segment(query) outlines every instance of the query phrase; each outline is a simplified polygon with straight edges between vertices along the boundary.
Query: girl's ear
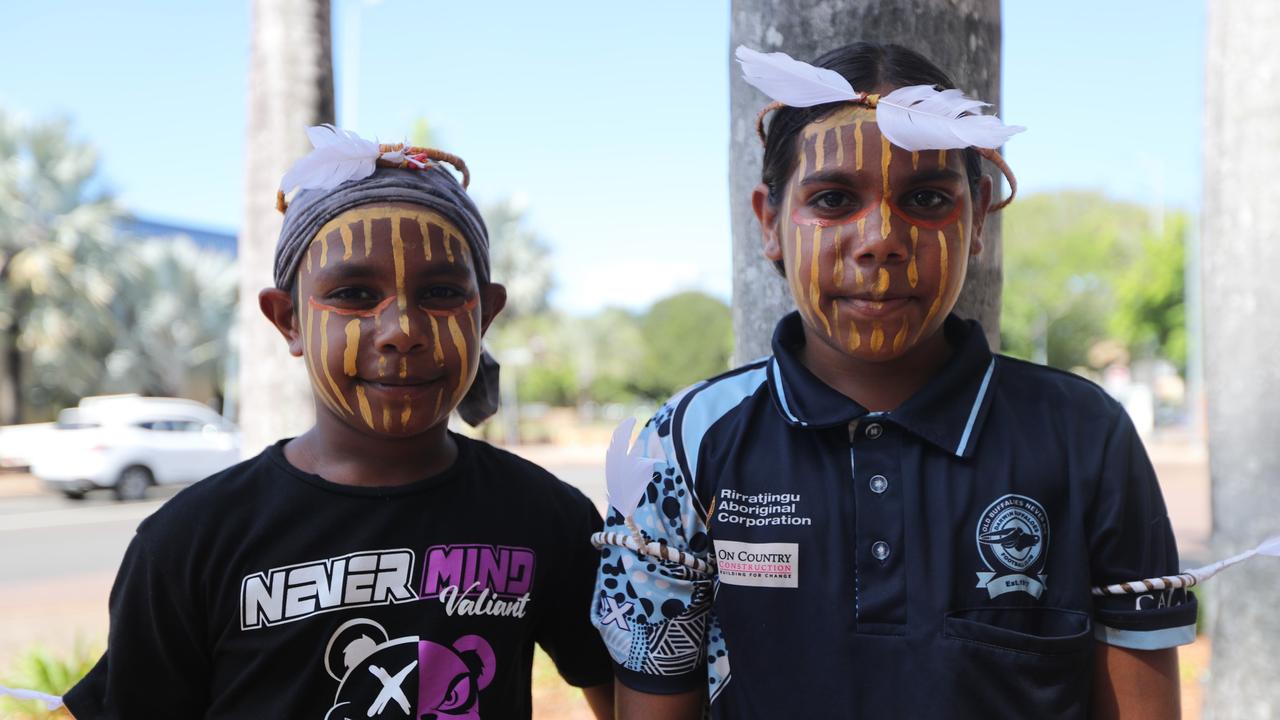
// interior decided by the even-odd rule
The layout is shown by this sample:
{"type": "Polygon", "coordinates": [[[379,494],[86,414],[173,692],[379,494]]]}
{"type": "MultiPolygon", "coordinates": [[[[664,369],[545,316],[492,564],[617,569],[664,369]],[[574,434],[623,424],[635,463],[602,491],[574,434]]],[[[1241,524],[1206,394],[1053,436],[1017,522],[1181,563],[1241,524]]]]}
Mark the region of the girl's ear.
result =
{"type": "Polygon", "coordinates": [[[505,306],[507,298],[507,292],[504,285],[492,282],[480,289],[481,327],[481,337],[485,333],[494,319],[502,310],[505,306]]]}
{"type": "Polygon", "coordinates": [[[259,302],[260,308],[269,321],[275,326],[286,340],[288,344],[290,354],[300,358],[303,354],[303,346],[297,313],[290,293],[277,288],[266,288],[259,293],[259,302]]]}
{"type": "Polygon", "coordinates": [[[778,209],[769,202],[769,194],[768,187],[762,183],[755,187],[752,193],[752,208],[761,226],[763,253],[766,258],[775,263],[783,259],[782,247],[778,237],[777,219],[778,209]]]}
{"type": "Polygon", "coordinates": [[[978,255],[983,248],[982,233],[992,200],[993,186],[990,176],[983,175],[978,185],[978,194],[973,199],[972,233],[971,233],[969,253],[974,256],[978,255]]]}

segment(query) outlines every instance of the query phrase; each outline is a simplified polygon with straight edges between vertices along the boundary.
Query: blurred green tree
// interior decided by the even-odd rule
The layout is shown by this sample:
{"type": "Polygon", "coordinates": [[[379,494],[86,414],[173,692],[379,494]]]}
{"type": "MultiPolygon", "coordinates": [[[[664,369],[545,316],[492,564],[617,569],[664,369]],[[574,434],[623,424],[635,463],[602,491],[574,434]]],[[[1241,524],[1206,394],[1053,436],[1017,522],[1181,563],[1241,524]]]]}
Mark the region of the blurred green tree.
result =
{"type": "Polygon", "coordinates": [[[522,204],[511,198],[486,206],[482,212],[489,233],[492,278],[506,287],[508,295],[507,306],[499,317],[500,321],[511,322],[522,316],[541,313],[548,309],[550,292],[553,288],[550,248],[545,240],[529,227],[522,204]]]}
{"type": "Polygon", "coordinates": [[[1140,240],[1141,260],[1121,269],[1115,280],[1115,308],[1109,319],[1108,328],[1112,336],[1125,343],[1135,357],[1158,355],[1174,363],[1185,372],[1188,349],[1185,302],[1186,241],[1192,221],[1186,214],[1177,213],[1166,216],[1162,227],[1156,232],[1144,235],[1140,240]]]}
{"type": "Polygon", "coordinates": [[[732,317],[730,307],[722,301],[702,292],[687,291],[659,300],[644,315],[640,322],[641,342],[639,352],[642,359],[639,373],[635,380],[635,387],[642,396],[654,400],[662,400],[695,382],[727,371],[733,347],[732,317]]]}
{"type": "Polygon", "coordinates": [[[73,138],[65,120],[24,126],[0,114],[0,383],[0,423],[20,422],[30,407],[65,404],[96,388],[102,374],[101,360],[112,348],[115,325],[109,308],[115,289],[112,273],[117,246],[113,241],[113,223],[121,213],[97,180],[97,152],[87,143],[73,138]]]}
{"type": "Polygon", "coordinates": [[[586,340],[582,345],[586,359],[578,365],[581,399],[604,403],[633,403],[640,394],[637,384],[642,375],[646,348],[640,317],[624,308],[608,307],[593,315],[583,319],[581,325],[586,340]]]}
{"type": "Polygon", "coordinates": [[[118,266],[123,278],[114,305],[121,332],[107,361],[106,389],[110,391],[139,391],[150,395],[200,397],[222,397],[226,370],[234,350],[230,341],[237,300],[238,277],[234,260],[219,252],[201,249],[187,236],[140,241],[125,248],[118,266]]]}
{"type": "Polygon", "coordinates": [[[1062,192],[1022,197],[1004,212],[1004,284],[1001,335],[1004,352],[1064,369],[1087,364],[1088,351],[1096,342],[1110,337],[1123,343],[1134,357],[1162,356],[1181,365],[1185,363],[1185,330],[1183,324],[1183,248],[1190,219],[1183,213],[1172,212],[1159,216],[1143,206],[1115,201],[1091,192],[1062,192]]]}

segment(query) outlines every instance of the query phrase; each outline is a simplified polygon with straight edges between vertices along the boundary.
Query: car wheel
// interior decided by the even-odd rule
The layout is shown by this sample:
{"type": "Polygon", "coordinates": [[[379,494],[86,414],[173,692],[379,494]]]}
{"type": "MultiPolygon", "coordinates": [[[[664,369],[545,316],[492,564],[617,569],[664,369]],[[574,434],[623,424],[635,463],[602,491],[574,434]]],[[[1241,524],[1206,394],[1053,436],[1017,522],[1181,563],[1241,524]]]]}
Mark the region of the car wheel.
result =
{"type": "Polygon", "coordinates": [[[153,483],[153,478],[149,469],[143,466],[136,465],[128,467],[122,471],[115,485],[114,491],[117,499],[123,501],[139,500],[144,498],[148,488],[153,483]]]}

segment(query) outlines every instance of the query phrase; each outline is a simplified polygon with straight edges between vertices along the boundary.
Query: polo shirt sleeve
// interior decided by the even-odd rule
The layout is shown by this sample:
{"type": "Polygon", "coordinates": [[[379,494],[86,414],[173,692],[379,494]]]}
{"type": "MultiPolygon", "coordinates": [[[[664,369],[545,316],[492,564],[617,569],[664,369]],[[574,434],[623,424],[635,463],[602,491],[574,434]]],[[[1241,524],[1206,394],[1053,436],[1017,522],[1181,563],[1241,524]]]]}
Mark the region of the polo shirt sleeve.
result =
{"type": "MultiPolygon", "coordinates": [[[[613,659],[617,681],[637,691],[655,694],[672,694],[695,689],[708,682],[705,664],[712,581],[679,564],[667,562],[615,545],[605,545],[601,551],[592,619],[613,659]]],[[[646,424],[636,442],[639,447],[653,447],[651,438],[656,437],[661,450],[651,483],[632,517],[647,543],[655,541],[709,560],[709,539],[691,484],[679,470],[671,429],[673,406],[668,405],[646,424]]],[[[611,507],[604,531],[629,534],[625,519],[611,507]]]]}
{"type": "MultiPolygon", "coordinates": [[[[1118,406],[1105,447],[1100,483],[1090,520],[1091,587],[1179,574],[1179,560],[1175,540],[1155,473],[1140,439],[1126,412],[1118,406]]],[[[1195,596],[1182,588],[1147,593],[1097,597],[1094,606],[1095,638],[1103,643],[1132,649],[1153,651],[1194,642],[1197,607],[1195,596]]]]}

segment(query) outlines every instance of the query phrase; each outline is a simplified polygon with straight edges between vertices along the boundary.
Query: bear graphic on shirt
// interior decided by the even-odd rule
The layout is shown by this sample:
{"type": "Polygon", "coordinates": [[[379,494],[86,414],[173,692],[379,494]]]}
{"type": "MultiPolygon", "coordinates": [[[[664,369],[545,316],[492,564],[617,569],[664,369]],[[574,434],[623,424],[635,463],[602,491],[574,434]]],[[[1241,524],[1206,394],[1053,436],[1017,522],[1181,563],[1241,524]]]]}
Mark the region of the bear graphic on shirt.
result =
{"type": "Polygon", "coordinates": [[[362,618],[346,622],[333,633],[325,653],[325,669],[339,684],[332,706],[325,716],[326,720],[352,720],[368,718],[436,718],[441,717],[475,720],[480,718],[479,693],[492,682],[495,671],[495,655],[488,641],[477,635],[463,635],[447,646],[414,636],[391,639],[381,624],[362,618]]]}

